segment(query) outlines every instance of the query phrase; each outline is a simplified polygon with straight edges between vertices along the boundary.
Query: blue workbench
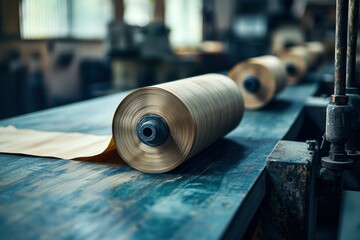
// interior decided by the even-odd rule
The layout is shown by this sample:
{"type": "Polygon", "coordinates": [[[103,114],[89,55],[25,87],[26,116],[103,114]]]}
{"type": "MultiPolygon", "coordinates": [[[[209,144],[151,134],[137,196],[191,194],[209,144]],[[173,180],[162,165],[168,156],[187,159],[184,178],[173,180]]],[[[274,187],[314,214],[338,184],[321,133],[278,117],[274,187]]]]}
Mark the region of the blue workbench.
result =
{"type": "MultiPolygon", "coordinates": [[[[301,85],[289,87],[274,101],[262,111],[246,111],[241,124],[232,132],[201,153],[170,173],[153,175],[141,173],[125,165],[112,165],[16,155],[0,154],[0,239],[182,239],[218,239],[225,236],[230,237],[243,235],[249,223],[266,192],[264,171],[267,156],[278,141],[286,136],[298,118],[303,108],[305,99],[316,92],[317,84],[307,83],[301,85]]],[[[117,105],[126,94],[122,93],[0,121],[1,126],[13,125],[19,128],[26,128],[49,131],[77,132],[110,135],[112,115],[117,105]]]]}

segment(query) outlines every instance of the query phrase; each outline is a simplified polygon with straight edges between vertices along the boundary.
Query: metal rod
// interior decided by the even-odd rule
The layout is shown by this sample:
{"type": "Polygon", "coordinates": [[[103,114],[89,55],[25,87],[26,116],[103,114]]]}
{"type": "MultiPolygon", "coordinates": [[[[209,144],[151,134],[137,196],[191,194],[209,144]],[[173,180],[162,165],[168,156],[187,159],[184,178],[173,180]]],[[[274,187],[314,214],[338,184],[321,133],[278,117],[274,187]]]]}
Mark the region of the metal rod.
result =
{"type": "Polygon", "coordinates": [[[334,91],[334,95],[346,95],[346,56],[347,36],[348,4],[348,0],[336,0],[336,20],[335,43],[335,74],[334,91]]]}
{"type": "Polygon", "coordinates": [[[357,39],[357,35],[359,8],[359,0],[349,0],[349,8],[348,17],[349,17],[347,50],[347,65],[346,84],[347,88],[352,88],[356,87],[355,78],[355,73],[356,55],[357,39]]]}
{"type": "Polygon", "coordinates": [[[115,20],[119,22],[123,22],[124,20],[124,0],[113,0],[113,6],[114,10],[115,20]]]}
{"type": "Polygon", "coordinates": [[[158,22],[163,23],[165,20],[165,1],[163,0],[155,0],[155,9],[154,18],[155,22],[158,22]]]}

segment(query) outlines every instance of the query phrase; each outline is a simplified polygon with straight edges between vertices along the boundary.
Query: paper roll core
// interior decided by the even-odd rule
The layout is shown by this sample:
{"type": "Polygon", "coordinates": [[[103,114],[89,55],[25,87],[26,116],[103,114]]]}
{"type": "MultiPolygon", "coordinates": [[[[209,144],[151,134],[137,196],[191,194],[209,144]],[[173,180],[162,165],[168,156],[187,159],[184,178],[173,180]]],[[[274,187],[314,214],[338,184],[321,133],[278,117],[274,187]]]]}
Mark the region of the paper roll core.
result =
{"type": "Polygon", "coordinates": [[[295,65],[291,63],[287,63],[285,66],[287,74],[291,76],[296,76],[298,72],[298,71],[295,65]]]}
{"type": "Polygon", "coordinates": [[[168,126],[166,122],[161,116],[153,114],[149,114],[142,117],[138,122],[136,126],[136,129],[137,135],[140,141],[145,144],[152,147],[158,146],[164,143],[167,139],[169,135],[169,130],[168,126]]]}
{"type": "Polygon", "coordinates": [[[250,93],[255,93],[259,91],[260,87],[260,83],[258,79],[256,77],[252,76],[249,76],[245,78],[243,84],[245,90],[250,93]]]}

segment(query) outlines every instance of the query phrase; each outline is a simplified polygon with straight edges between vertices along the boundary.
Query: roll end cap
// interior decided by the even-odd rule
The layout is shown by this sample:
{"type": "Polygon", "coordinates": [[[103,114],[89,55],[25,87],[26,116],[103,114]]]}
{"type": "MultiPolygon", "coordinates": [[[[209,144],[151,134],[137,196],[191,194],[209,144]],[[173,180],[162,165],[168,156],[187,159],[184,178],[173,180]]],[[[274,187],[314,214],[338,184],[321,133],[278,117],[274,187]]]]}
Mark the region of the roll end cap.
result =
{"type": "Polygon", "coordinates": [[[141,142],[149,146],[154,147],[161,145],[166,141],[169,135],[169,128],[166,122],[161,116],[153,114],[149,114],[144,116],[140,119],[136,125],[136,132],[138,137],[141,142]]]}

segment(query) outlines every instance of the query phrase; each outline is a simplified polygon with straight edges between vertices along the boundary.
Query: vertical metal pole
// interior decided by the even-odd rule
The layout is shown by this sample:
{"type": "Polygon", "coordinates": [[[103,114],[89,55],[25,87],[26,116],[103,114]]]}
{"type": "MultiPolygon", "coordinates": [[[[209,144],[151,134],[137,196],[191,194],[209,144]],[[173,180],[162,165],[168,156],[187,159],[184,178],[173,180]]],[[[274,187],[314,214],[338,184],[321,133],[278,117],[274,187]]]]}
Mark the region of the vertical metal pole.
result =
{"type": "Polygon", "coordinates": [[[159,22],[161,23],[165,22],[165,1],[163,0],[155,0],[155,9],[154,18],[155,22],[159,22]]]}
{"type": "Polygon", "coordinates": [[[330,99],[330,103],[327,107],[326,118],[326,133],[325,131],[326,140],[332,144],[330,146],[329,157],[324,157],[321,159],[322,167],[338,171],[350,166],[353,160],[347,158],[347,154],[345,150],[345,144],[348,140],[350,135],[351,120],[352,114],[352,108],[348,103],[348,97],[346,94],[346,75],[347,68],[346,64],[347,56],[347,37],[348,15],[348,0],[336,0],[336,20],[335,43],[335,70],[334,93],[330,99]]]}
{"type": "Polygon", "coordinates": [[[347,38],[348,6],[348,0],[336,0],[336,20],[335,43],[335,74],[334,91],[334,95],[346,95],[346,54],[347,38]]]}
{"type": "Polygon", "coordinates": [[[119,22],[123,22],[124,20],[124,0],[113,0],[113,6],[114,10],[115,20],[119,22]]]}
{"type": "MultiPolygon", "coordinates": [[[[356,84],[355,74],[356,56],[357,35],[359,3],[359,0],[349,0],[349,16],[347,54],[347,59],[346,92],[349,100],[347,101],[352,108],[352,114],[349,139],[346,143],[346,149],[348,157],[355,161],[360,160],[360,152],[356,148],[355,143],[356,133],[359,128],[360,104],[360,98],[356,84]]],[[[360,177],[358,180],[358,184],[360,187],[360,177]]],[[[356,166],[360,166],[358,162],[356,166]]]]}
{"type": "Polygon", "coordinates": [[[347,53],[347,67],[346,84],[347,88],[352,88],[356,87],[355,82],[355,73],[356,55],[357,39],[357,35],[359,8],[359,0],[349,0],[349,16],[348,14],[349,19],[348,32],[349,32],[348,36],[347,53]]]}

